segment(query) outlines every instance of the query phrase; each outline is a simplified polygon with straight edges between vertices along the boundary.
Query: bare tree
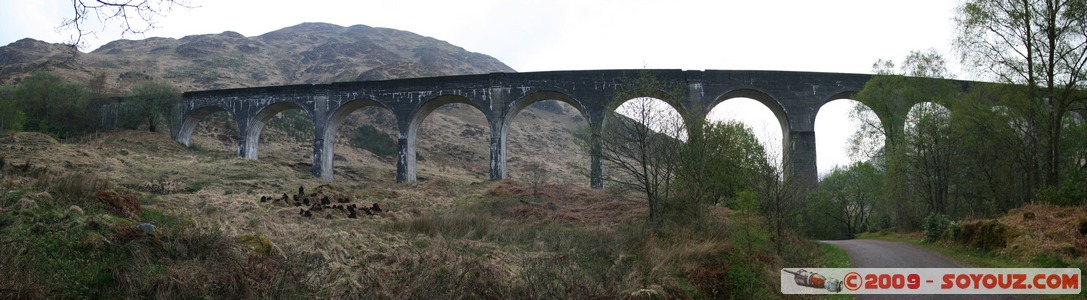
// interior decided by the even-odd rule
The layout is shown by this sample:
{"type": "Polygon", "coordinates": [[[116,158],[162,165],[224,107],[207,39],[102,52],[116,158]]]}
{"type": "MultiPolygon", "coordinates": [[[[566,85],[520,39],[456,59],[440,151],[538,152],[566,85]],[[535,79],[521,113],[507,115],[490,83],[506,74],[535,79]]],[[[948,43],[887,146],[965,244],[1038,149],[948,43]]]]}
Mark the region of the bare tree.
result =
{"type": "Polygon", "coordinates": [[[682,142],[672,136],[682,128],[681,121],[670,120],[661,112],[657,101],[650,98],[637,98],[624,105],[624,115],[630,119],[623,118],[616,114],[605,128],[602,136],[604,140],[601,157],[618,174],[607,177],[610,183],[622,189],[639,191],[646,196],[649,206],[649,223],[658,224],[665,209],[665,202],[673,193],[672,185],[674,181],[678,164],[674,156],[679,152],[682,142]]]}
{"type": "Polygon", "coordinates": [[[64,20],[57,30],[75,29],[75,33],[68,43],[75,48],[84,48],[86,36],[96,36],[96,30],[87,28],[89,20],[96,20],[102,24],[103,28],[111,22],[118,22],[122,36],[130,34],[143,34],[156,27],[156,19],[168,15],[175,7],[190,8],[196,8],[184,0],[70,0],[75,13],[72,18],[64,20]]]}
{"type": "MultiPolygon", "coordinates": [[[[759,210],[766,219],[769,226],[774,235],[774,240],[776,248],[779,252],[783,250],[784,242],[787,232],[798,223],[797,217],[801,215],[805,207],[806,185],[798,176],[786,176],[784,163],[791,160],[786,152],[781,162],[772,163],[764,160],[759,168],[752,172],[750,180],[758,201],[759,210]]],[[[772,149],[764,157],[777,157],[772,149]]]]}
{"type": "Polygon", "coordinates": [[[526,164],[523,171],[526,173],[526,180],[530,185],[533,191],[533,197],[539,197],[541,189],[546,185],[549,180],[550,175],[543,163],[536,161],[526,164]]]}
{"type": "Polygon", "coordinates": [[[673,194],[673,184],[678,166],[677,154],[681,153],[682,141],[687,135],[682,118],[661,101],[644,96],[649,95],[662,95],[678,100],[682,94],[680,89],[661,82],[651,73],[643,73],[625,84],[626,92],[618,94],[614,102],[616,113],[609,117],[602,131],[601,137],[603,141],[601,157],[617,175],[606,177],[610,184],[618,189],[639,191],[646,196],[649,208],[648,222],[653,225],[659,225],[665,210],[665,203],[673,194]]]}

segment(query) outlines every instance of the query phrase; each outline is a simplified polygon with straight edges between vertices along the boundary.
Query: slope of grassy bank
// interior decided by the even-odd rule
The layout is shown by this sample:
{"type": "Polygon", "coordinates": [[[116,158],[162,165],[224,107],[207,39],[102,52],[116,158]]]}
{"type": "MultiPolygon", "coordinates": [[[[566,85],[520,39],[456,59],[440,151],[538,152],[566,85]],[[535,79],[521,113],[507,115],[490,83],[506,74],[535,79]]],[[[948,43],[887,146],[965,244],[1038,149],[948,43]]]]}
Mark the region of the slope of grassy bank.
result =
{"type": "Polygon", "coordinates": [[[1,136],[0,195],[0,298],[59,298],[80,297],[137,298],[167,297],[280,298],[340,297],[351,298],[615,298],[619,297],[778,298],[778,272],[782,266],[828,266],[823,251],[817,244],[792,237],[778,253],[761,219],[749,213],[711,206],[708,214],[650,231],[644,227],[644,200],[571,185],[546,185],[537,195],[530,186],[510,180],[473,182],[460,177],[438,178],[412,184],[342,180],[330,185],[309,177],[307,169],[270,159],[256,161],[229,157],[231,153],[183,148],[162,134],[117,131],[85,143],[63,145],[42,134],[22,133],[1,136]],[[295,195],[299,186],[316,195],[330,195],[364,207],[380,203],[383,213],[349,218],[343,210],[326,209],[304,218],[292,202],[259,202],[261,196],[295,195]]]}
{"type": "MultiPolygon", "coordinates": [[[[930,243],[922,242],[922,233],[902,233],[882,232],[861,234],[857,238],[883,239],[911,243],[940,253],[967,266],[987,268],[1079,268],[1082,274],[1087,274],[1087,255],[1083,252],[1087,247],[1087,205],[1063,207],[1046,204],[1031,204],[1010,211],[1005,215],[995,219],[963,221],[952,225],[939,240],[930,243]],[[1000,230],[980,230],[985,226],[1000,230]]],[[[1062,297],[1075,299],[1087,294],[1086,289],[1078,295],[1067,295],[1062,297]]],[[[1087,280],[1081,276],[1081,288],[1087,280]]]]}
{"type": "Polygon", "coordinates": [[[1087,205],[1071,207],[1063,207],[1045,204],[1032,204],[1020,208],[1014,209],[1004,216],[996,219],[962,221],[947,229],[940,239],[931,243],[923,243],[921,232],[909,233],[877,232],[860,234],[857,238],[869,238],[910,242],[944,254],[967,264],[980,267],[1073,267],[1084,268],[1087,264],[1087,256],[1084,252],[1087,247],[1087,205]],[[1000,227],[1001,231],[989,231],[977,230],[973,235],[962,234],[963,229],[997,223],[989,227],[1000,227]],[[977,240],[992,240],[992,243],[978,244],[977,240]],[[1084,230],[1079,231],[1082,223],[1084,230]]]}

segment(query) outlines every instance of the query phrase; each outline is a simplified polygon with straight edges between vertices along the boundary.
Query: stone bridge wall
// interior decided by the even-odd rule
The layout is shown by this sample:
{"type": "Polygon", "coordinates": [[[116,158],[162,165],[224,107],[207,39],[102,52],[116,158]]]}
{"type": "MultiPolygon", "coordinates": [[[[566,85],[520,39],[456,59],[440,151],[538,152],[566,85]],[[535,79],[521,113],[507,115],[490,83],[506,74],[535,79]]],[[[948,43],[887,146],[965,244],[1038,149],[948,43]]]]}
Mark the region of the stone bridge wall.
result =
{"type": "MultiPolygon", "coordinates": [[[[647,70],[597,70],[518,73],[502,73],[393,80],[265,87],[189,92],[184,94],[179,126],[173,129],[172,137],[188,146],[193,129],[201,119],[212,112],[227,111],[238,124],[237,155],[257,160],[260,133],[266,121],[284,109],[300,109],[312,118],[314,126],[313,175],[328,180],[332,180],[332,147],[336,131],[351,112],[367,105],[389,109],[397,119],[399,150],[397,164],[397,182],[410,182],[416,179],[416,136],[422,121],[437,108],[447,103],[463,103],[479,109],[486,117],[490,126],[490,177],[494,179],[506,178],[506,134],[514,116],[535,101],[558,100],[576,107],[595,131],[603,124],[613,101],[630,99],[615,99],[623,90],[622,81],[636,77],[647,70]]],[[[871,76],[859,74],[765,71],[714,71],[649,70],[661,81],[683,87],[683,99],[662,99],[681,111],[702,119],[717,104],[730,98],[745,97],[762,102],[775,114],[782,128],[786,174],[814,187],[817,179],[814,121],[819,108],[829,101],[850,97],[861,89],[871,76]]],[[[591,187],[603,187],[603,169],[600,157],[590,152],[591,187]]],[[[598,151],[602,141],[595,139],[589,143],[598,151]]]]}

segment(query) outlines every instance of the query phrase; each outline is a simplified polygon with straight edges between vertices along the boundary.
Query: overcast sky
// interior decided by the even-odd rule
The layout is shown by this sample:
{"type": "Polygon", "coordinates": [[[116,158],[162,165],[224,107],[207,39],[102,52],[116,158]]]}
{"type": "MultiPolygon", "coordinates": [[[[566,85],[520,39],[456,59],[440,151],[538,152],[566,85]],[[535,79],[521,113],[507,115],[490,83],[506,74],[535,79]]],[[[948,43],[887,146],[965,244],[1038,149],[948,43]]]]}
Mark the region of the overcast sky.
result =
{"type": "MultiPolygon", "coordinates": [[[[872,63],[879,59],[901,60],[912,50],[936,49],[947,57],[952,73],[961,74],[949,46],[952,38],[954,10],[960,0],[848,0],[800,1],[748,0],[742,1],[540,0],[516,1],[482,0],[435,1],[416,0],[288,1],[271,0],[189,0],[197,9],[176,8],[145,36],[126,36],[129,40],[155,36],[179,38],[188,35],[234,31],[250,37],[304,22],[323,22],[346,26],[358,24],[399,29],[443,40],[471,51],[491,55],[520,72],[562,70],[662,68],[667,69],[779,70],[857,73],[870,73],[872,63]]],[[[70,0],[0,0],[0,46],[27,37],[50,42],[68,42],[71,32],[57,32],[54,28],[73,13],[70,0]]],[[[848,164],[844,141],[852,131],[848,119],[848,106],[836,100],[819,112],[816,128],[820,174],[837,164],[848,164]]],[[[747,117],[759,135],[781,134],[768,108],[727,102],[713,112],[719,116],[747,117]]],[[[115,23],[110,26],[91,25],[99,33],[88,41],[88,51],[121,37],[115,23]]]]}

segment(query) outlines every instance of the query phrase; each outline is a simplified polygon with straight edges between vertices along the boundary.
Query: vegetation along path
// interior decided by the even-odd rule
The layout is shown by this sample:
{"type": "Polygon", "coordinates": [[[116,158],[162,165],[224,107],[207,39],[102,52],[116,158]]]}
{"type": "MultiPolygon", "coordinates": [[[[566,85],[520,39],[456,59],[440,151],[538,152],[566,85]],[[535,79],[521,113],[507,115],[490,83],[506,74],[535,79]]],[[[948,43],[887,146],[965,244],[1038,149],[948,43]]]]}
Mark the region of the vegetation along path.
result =
{"type": "MultiPolygon", "coordinates": [[[[852,240],[821,241],[841,248],[846,251],[854,268],[959,268],[968,267],[953,261],[935,252],[906,243],[901,242],[865,239],[856,239],[852,240]]],[[[1005,295],[861,295],[856,299],[946,299],[950,298],[959,299],[1017,299],[1017,298],[1005,295]]]]}

